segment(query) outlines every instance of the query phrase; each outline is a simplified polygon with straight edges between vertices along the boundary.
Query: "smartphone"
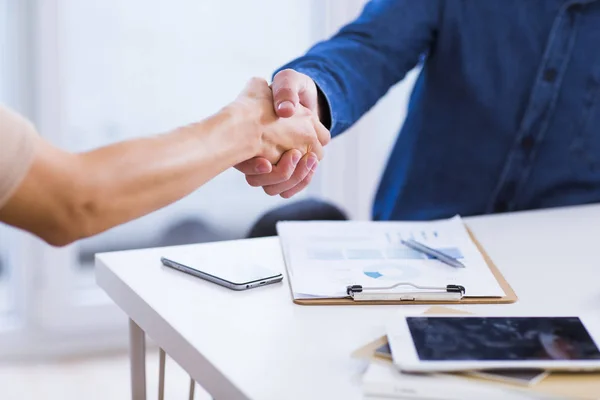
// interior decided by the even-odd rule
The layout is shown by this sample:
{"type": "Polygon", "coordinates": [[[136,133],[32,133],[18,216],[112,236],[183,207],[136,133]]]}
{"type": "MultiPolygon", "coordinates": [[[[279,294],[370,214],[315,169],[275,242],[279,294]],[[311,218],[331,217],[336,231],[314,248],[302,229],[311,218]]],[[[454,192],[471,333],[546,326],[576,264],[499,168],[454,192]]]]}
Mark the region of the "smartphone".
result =
{"type": "Polygon", "coordinates": [[[164,265],[225,287],[234,290],[244,290],[275,283],[282,281],[284,275],[255,264],[241,264],[225,263],[221,264],[207,263],[203,265],[198,261],[191,259],[181,259],[175,260],[162,257],[161,261],[164,265]]]}
{"type": "Polygon", "coordinates": [[[534,317],[495,316],[491,317],[471,316],[443,316],[407,316],[394,321],[388,328],[388,337],[394,362],[402,371],[413,372],[440,372],[506,369],[584,371],[600,370],[600,322],[597,317],[578,317],[574,316],[556,317],[534,317]]]}

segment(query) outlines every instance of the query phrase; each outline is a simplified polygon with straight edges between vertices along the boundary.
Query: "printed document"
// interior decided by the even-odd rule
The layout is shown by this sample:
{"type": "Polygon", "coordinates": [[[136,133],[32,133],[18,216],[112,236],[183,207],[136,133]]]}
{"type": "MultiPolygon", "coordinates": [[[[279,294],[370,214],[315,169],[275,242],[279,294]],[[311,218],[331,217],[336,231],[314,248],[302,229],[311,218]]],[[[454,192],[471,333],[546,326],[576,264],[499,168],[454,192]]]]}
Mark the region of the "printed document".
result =
{"type": "MultiPolygon", "coordinates": [[[[504,293],[468,232],[460,217],[456,216],[450,219],[422,222],[308,221],[293,221],[279,222],[277,228],[293,293],[295,299],[320,298],[336,298],[347,297],[346,288],[350,285],[361,285],[365,287],[384,287],[403,282],[421,286],[432,286],[461,285],[466,287],[466,297],[503,297],[504,293]],[[453,257],[462,262],[467,268],[455,268],[404,245],[400,241],[412,239],[453,257]]],[[[399,291],[408,291],[403,286],[399,291]]]]}

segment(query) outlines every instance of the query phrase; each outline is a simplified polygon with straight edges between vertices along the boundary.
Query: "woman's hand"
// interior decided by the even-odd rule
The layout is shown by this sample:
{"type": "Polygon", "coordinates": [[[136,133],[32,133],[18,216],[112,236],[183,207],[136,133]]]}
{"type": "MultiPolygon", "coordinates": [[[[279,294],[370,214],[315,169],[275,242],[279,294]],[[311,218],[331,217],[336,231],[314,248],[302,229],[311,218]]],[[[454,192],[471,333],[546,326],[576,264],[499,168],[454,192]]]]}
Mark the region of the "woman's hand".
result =
{"type": "Polygon", "coordinates": [[[296,149],[304,155],[312,152],[321,160],[323,156],[323,148],[330,140],[330,133],[320,122],[316,114],[300,105],[293,116],[288,118],[279,118],[274,109],[273,95],[271,89],[265,80],[260,78],[252,78],[236,100],[224,109],[239,116],[240,139],[254,141],[254,157],[264,157],[274,165],[279,161],[283,153],[289,150],[296,149]]]}

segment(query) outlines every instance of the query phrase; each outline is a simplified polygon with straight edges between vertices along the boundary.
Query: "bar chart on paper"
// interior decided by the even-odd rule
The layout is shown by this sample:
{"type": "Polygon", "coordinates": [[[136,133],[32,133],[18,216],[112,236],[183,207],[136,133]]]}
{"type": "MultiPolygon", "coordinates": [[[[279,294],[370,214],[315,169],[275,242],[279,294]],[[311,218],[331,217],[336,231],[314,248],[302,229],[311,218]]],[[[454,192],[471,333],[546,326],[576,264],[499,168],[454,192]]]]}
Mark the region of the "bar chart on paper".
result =
{"type": "Polygon", "coordinates": [[[295,298],[332,297],[344,297],[348,285],[387,286],[400,282],[409,282],[416,285],[445,286],[451,284],[465,286],[470,296],[504,296],[504,292],[491,272],[481,254],[471,239],[459,216],[446,220],[422,222],[335,222],[325,221],[303,222],[282,222],[278,224],[278,232],[283,248],[295,298]],[[401,241],[410,239],[416,240],[425,245],[461,261],[467,267],[460,269],[451,267],[435,259],[404,245],[401,241]]]}
{"type": "Polygon", "coordinates": [[[395,281],[393,282],[409,281],[414,278],[419,276],[418,268],[405,265],[375,264],[365,267],[363,270],[363,274],[369,278],[381,281],[395,281]]]}

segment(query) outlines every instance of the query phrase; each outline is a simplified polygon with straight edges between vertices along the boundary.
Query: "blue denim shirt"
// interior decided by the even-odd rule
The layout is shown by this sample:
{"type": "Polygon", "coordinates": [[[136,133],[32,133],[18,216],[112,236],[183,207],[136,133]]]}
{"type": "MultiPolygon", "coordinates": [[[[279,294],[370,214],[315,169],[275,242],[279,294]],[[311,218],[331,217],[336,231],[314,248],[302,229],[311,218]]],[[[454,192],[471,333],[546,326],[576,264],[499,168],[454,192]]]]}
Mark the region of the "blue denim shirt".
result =
{"type": "MultiPolygon", "coordinates": [[[[329,103],[332,135],[337,135],[352,125],[410,70],[421,63],[422,69],[412,93],[406,118],[381,181],[373,208],[373,219],[432,219],[458,214],[469,215],[600,202],[600,0],[374,0],[367,4],[361,15],[329,40],[316,44],[307,54],[283,67],[295,69],[312,77],[329,103]]],[[[378,132],[371,132],[374,141],[378,132]]]]}

